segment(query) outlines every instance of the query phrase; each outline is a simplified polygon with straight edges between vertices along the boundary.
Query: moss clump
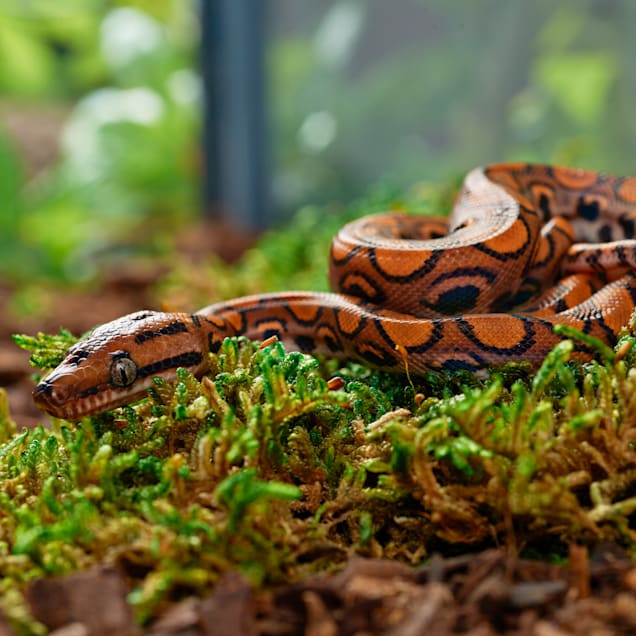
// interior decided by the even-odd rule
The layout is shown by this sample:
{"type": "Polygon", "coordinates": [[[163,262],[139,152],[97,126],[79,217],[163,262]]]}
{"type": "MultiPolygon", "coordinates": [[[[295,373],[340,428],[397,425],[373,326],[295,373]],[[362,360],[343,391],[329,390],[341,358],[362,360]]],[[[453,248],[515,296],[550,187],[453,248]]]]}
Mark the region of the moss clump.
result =
{"type": "MultiPolygon", "coordinates": [[[[4,609],[15,622],[25,621],[14,599],[35,578],[74,571],[98,562],[120,564],[136,583],[129,599],[141,622],[151,618],[159,604],[188,593],[204,593],[226,570],[239,568],[257,584],[290,581],[338,564],[353,552],[419,563],[435,549],[469,550],[497,540],[517,549],[530,544],[552,554],[565,550],[568,543],[614,541],[633,552],[636,540],[631,521],[636,505],[636,375],[632,329],[617,346],[618,355],[598,342],[599,360],[582,367],[569,364],[571,340],[556,346],[535,376],[512,364],[479,381],[472,375],[432,375],[405,385],[404,378],[285,351],[279,342],[264,348],[239,338],[226,340],[219,354],[211,356],[211,372],[199,381],[183,370],[174,386],[160,381],[140,403],[74,423],[56,420],[51,427],[17,432],[4,405],[0,414],[0,570],[4,609]],[[334,390],[328,380],[336,375],[343,378],[342,387],[334,390]]],[[[68,333],[59,338],[18,339],[51,367],[68,344],[68,333]]]]}

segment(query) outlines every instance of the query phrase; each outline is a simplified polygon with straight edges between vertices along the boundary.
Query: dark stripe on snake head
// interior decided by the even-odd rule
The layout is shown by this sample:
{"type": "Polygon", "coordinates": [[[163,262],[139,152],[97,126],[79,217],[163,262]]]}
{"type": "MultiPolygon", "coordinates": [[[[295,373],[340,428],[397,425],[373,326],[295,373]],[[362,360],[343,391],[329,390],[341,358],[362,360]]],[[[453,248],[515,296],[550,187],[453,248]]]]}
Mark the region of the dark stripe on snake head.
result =
{"type": "Polygon", "coordinates": [[[77,395],[80,399],[88,397],[92,395],[94,395],[100,392],[100,388],[99,386],[96,386],[89,388],[82,391],[77,395]]]}
{"type": "Polygon", "coordinates": [[[188,331],[187,326],[181,321],[177,320],[155,330],[145,330],[135,335],[135,341],[137,344],[141,344],[146,341],[165,336],[174,335],[180,333],[187,333],[188,331]]]}
{"type": "Polygon", "coordinates": [[[74,352],[65,360],[69,364],[73,364],[79,366],[80,362],[85,359],[90,355],[90,352],[86,350],[79,350],[74,352]]]}
{"type": "Polygon", "coordinates": [[[199,365],[202,361],[202,354],[198,351],[190,351],[174,356],[165,358],[140,368],[136,371],[139,377],[144,377],[151,376],[166,370],[181,367],[190,367],[199,365]]]}

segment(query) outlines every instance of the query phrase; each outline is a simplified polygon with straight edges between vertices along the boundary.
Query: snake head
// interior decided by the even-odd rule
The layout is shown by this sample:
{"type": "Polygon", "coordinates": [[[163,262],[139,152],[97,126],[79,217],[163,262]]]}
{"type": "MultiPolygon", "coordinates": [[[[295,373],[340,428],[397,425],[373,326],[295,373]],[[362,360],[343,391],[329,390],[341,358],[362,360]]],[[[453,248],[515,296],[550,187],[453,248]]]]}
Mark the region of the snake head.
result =
{"type": "Polygon", "coordinates": [[[76,419],[135,401],[143,396],[152,384],[152,378],[159,376],[169,381],[175,379],[177,368],[183,367],[200,376],[207,368],[207,347],[198,322],[187,314],[140,311],[99,326],[84,339],[69,348],[62,362],[36,386],[33,395],[36,406],[54,417],[76,419]]]}

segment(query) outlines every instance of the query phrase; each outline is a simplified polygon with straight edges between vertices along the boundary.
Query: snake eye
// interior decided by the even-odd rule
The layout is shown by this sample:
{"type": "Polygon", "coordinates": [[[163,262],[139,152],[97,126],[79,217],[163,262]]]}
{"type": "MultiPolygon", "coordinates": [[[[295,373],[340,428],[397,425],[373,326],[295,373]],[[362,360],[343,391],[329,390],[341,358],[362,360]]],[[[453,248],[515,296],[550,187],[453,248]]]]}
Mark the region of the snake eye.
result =
{"type": "Polygon", "coordinates": [[[129,358],[126,353],[126,356],[118,357],[113,360],[110,367],[110,380],[112,385],[118,387],[126,387],[131,385],[135,380],[137,376],[137,366],[133,360],[129,358]]]}

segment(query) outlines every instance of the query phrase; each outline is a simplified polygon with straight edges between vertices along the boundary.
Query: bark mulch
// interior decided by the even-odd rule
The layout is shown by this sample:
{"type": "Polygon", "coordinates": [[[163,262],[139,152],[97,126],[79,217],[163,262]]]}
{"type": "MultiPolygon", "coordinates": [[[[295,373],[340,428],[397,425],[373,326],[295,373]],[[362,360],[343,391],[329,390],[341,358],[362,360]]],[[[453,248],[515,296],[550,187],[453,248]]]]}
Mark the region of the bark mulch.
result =
{"type": "MultiPolygon", "coordinates": [[[[483,636],[502,634],[537,636],[636,634],[636,565],[615,546],[605,546],[589,556],[585,548],[572,546],[568,567],[507,556],[503,548],[447,559],[436,557],[427,565],[414,569],[392,561],[352,558],[340,573],[319,575],[282,587],[254,590],[240,573],[230,572],[223,577],[209,596],[202,598],[187,597],[166,607],[159,618],[143,628],[136,625],[125,599],[128,592],[126,572],[108,566],[64,577],[35,581],[27,593],[34,616],[56,634],[114,635],[147,633],[156,636],[229,636],[256,635],[287,636],[306,634],[310,636],[363,635],[388,634],[394,636],[464,634],[483,636]]],[[[11,633],[7,625],[0,626],[0,635],[11,633]]]]}

